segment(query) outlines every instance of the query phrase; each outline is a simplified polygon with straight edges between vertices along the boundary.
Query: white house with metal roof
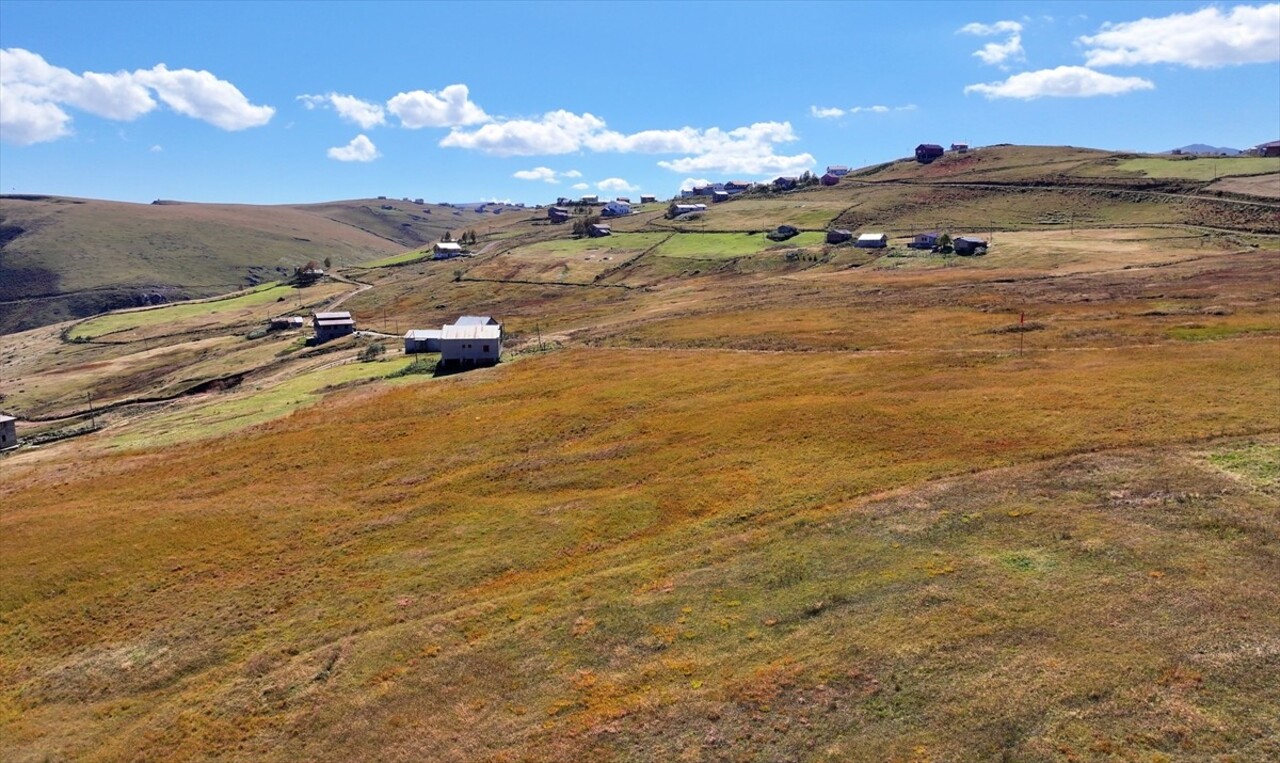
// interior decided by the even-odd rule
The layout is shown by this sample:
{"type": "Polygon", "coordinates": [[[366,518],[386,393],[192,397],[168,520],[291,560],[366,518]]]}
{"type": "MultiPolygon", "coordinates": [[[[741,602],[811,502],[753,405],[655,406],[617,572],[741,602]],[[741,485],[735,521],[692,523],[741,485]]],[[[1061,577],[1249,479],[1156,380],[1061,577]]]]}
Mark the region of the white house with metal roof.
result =
{"type": "Polygon", "coordinates": [[[441,365],[445,367],[491,365],[498,363],[501,353],[502,332],[501,325],[488,316],[467,316],[453,324],[443,326],[440,339],[441,365]]]}
{"type": "Polygon", "coordinates": [[[888,238],[886,234],[882,233],[865,233],[858,236],[854,246],[861,248],[885,248],[888,244],[888,238]]]}
{"type": "Polygon", "coordinates": [[[404,354],[440,352],[440,342],[443,332],[438,329],[416,329],[407,331],[404,337],[404,354]]]}

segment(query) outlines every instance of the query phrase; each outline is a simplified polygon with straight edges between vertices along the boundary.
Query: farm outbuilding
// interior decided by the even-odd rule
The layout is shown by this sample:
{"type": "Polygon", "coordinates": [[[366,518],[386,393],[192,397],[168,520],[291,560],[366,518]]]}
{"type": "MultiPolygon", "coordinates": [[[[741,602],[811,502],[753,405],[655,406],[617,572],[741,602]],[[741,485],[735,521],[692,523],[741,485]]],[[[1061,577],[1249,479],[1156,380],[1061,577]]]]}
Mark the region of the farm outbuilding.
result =
{"type": "Polygon", "coordinates": [[[420,329],[407,331],[404,337],[404,354],[410,354],[434,352],[439,352],[441,347],[442,330],[420,329]]]}
{"type": "Polygon", "coordinates": [[[950,148],[952,152],[959,153],[966,153],[969,149],[969,145],[966,143],[953,143],[950,148]]]}
{"type": "Polygon", "coordinates": [[[842,177],[846,175],[850,172],[850,168],[848,166],[840,165],[831,165],[826,168],[825,174],[835,175],[837,177],[842,177]]]}
{"type": "Polygon", "coordinates": [[[963,255],[971,255],[984,254],[988,246],[988,241],[973,237],[958,237],[953,240],[953,246],[956,254],[963,255]]]}
{"type": "Polygon", "coordinates": [[[434,259],[439,260],[449,259],[460,256],[464,253],[460,244],[456,242],[441,242],[434,245],[434,259]]]}
{"type": "Polygon", "coordinates": [[[611,226],[608,224],[599,223],[601,224],[593,224],[589,226],[587,232],[589,237],[595,238],[609,236],[612,234],[611,226]]]}
{"type": "Polygon", "coordinates": [[[831,244],[838,244],[847,242],[852,240],[853,236],[852,232],[844,229],[833,229],[826,232],[826,243],[831,244]]]}
{"type": "Polygon", "coordinates": [[[915,150],[915,156],[917,161],[921,163],[929,163],[945,154],[945,150],[941,145],[933,144],[919,144],[915,150]]]}
{"type": "Polygon", "coordinates": [[[729,201],[730,195],[727,191],[721,190],[713,191],[712,198],[715,203],[729,201]]]}
{"type": "Polygon", "coordinates": [[[315,332],[315,342],[319,344],[351,334],[355,332],[355,323],[350,313],[345,311],[338,311],[334,312],[313,312],[313,325],[315,332]]]}
{"type": "Polygon", "coordinates": [[[888,246],[888,238],[886,234],[882,233],[866,233],[858,236],[854,246],[861,248],[883,248],[888,246]]]}
{"type": "Polygon", "coordinates": [[[599,199],[598,195],[583,195],[580,200],[581,203],[591,205],[599,203],[599,199]]]}
{"type": "Polygon", "coordinates": [[[656,195],[642,194],[640,197],[640,204],[655,203],[657,200],[656,195]]]}
{"type": "Polygon", "coordinates": [[[626,216],[631,214],[631,208],[629,203],[616,200],[608,203],[603,207],[600,214],[605,217],[619,217],[626,216]]]}
{"type": "Polygon", "coordinates": [[[16,431],[16,418],[12,416],[0,415],[0,450],[4,450],[18,446],[18,441],[16,431]]]}
{"type": "Polygon", "coordinates": [[[795,177],[778,177],[773,182],[773,186],[779,190],[790,190],[796,188],[799,180],[795,177]]]}
{"type": "Polygon", "coordinates": [[[1280,157],[1280,141],[1274,141],[1266,143],[1260,144],[1256,147],[1259,156],[1264,157],[1280,157]]]}
{"type": "Polygon", "coordinates": [[[754,186],[754,184],[746,181],[729,181],[724,184],[723,190],[724,190],[731,195],[734,195],[748,191],[754,186]]]}
{"type": "Polygon", "coordinates": [[[821,184],[825,186],[833,186],[838,184],[840,180],[840,176],[839,176],[829,172],[820,177],[821,184]]]}
{"type": "Polygon", "coordinates": [[[500,361],[502,333],[501,326],[496,323],[463,323],[464,320],[480,318],[489,322],[493,319],[486,317],[468,316],[451,325],[445,325],[442,330],[440,341],[441,365],[447,367],[493,365],[500,361]]]}
{"type": "Polygon", "coordinates": [[[548,219],[555,223],[567,222],[571,215],[569,210],[565,208],[557,206],[553,206],[548,209],[548,219]]]}
{"type": "Polygon", "coordinates": [[[910,248],[917,249],[931,250],[937,246],[940,234],[936,232],[930,232],[916,234],[913,238],[912,242],[908,245],[910,248]]]}

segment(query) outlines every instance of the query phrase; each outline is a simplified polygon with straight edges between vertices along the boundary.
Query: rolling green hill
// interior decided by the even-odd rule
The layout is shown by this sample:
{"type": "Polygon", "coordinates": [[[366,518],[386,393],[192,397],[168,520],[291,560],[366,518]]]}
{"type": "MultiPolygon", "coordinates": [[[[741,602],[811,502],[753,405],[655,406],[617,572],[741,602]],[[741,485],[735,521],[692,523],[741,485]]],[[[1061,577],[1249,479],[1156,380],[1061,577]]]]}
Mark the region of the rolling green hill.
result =
{"type": "Polygon", "coordinates": [[[173,203],[137,204],[54,197],[0,196],[0,334],[111,309],[213,295],[288,276],[297,265],[329,259],[335,266],[353,265],[434,242],[446,231],[463,228],[489,216],[469,209],[383,200],[359,200],[316,205],[272,206],[173,203]]]}

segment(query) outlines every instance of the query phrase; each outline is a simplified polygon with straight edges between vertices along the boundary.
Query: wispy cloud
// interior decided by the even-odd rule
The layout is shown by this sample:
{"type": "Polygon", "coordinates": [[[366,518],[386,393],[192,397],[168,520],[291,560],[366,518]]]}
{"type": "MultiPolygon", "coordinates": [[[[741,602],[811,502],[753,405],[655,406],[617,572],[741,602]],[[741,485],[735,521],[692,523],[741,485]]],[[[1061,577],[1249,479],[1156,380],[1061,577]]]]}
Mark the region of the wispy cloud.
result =
{"type": "Polygon", "coordinates": [[[1081,66],[1061,66],[1056,68],[1016,74],[1001,82],[969,85],[964,89],[965,93],[978,93],[989,99],[1007,98],[1025,100],[1031,100],[1046,97],[1092,97],[1106,95],[1114,96],[1136,91],[1154,89],[1155,85],[1148,80],[1138,77],[1119,77],[1103,73],[1081,66]]]}
{"type": "Polygon", "coordinates": [[[332,93],[322,95],[303,95],[296,97],[308,110],[331,107],[345,120],[356,124],[365,129],[386,124],[384,108],[378,104],[362,100],[354,96],[332,93]]]}
{"type": "Polygon", "coordinates": [[[828,119],[841,117],[846,113],[843,109],[835,107],[819,107],[815,105],[810,107],[811,116],[820,119],[828,119]]]}
{"type": "Polygon", "coordinates": [[[559,182],[557,178],[558,173],[550,168],[540,166],[529,170],[523,170],[513,173],[513,177],[517,179],[536,181],[541,181],[554,184],[559,182]]]}
{"type": "Polygon", "coordinates": [[[1025,51],[1022,46],[1021,37],[1023,26],[1019,21],[1003,20],[992,24],[974,22],[960,28],[956,33],[988,37],[986,36],[1008,35],[1003,42],[989,42],[972,54],[986,64],[1006,68],[1007,62],[1025,60],[1025,51]]]}
{"type": "Polygon", "coordinates": [[[638,191],[640,187],[631,184],[622,178],[613,177],[602,180],[596,183],[596,188],[603,191],[616,192],[631,192],[638,191]]]}

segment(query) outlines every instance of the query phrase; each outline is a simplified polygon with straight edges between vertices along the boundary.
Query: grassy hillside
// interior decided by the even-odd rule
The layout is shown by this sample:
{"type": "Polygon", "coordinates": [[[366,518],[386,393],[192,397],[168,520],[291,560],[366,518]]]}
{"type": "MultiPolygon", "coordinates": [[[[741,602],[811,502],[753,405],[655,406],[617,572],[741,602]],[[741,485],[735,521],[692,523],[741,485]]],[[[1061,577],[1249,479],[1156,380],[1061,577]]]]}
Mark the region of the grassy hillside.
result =
{"type": "Polygon", "coordinates": [[[489,219],[476,211],[387,201],[361,200],[320,205],[284,206],[167,203],[146,205],[53,197],[0,197],[0,333],[6,333],[115,308],[212,295],[290,275],[294,267],[328,258],[336,265],[353,265],[437,240],[445,232],[489,219]]]}
{"type": "Polygon", "coordinates": [[[507,761],[1256,761],[1280,757],[1280,479],[1280,237],[1258,229],[1267,202],[1213,197],[1204,180],[1121,176],[1115,166],[1133,158],[1078,149],[992,148],[987,180],[895,164],[825,188],[716,203],[700,220],[673,223],[652,212],[619,221],[610,239],[577,239],[526,209],[481,226],[476,256],[443,262],[396,255],[344,270],[354,281],[253,293],[0,336],[0,410],[18,415],[20,435],[72,435],[96,421],[100,430],[0,456],[0,732],[6,760],[507,761]],[[484,313],[503,321],[505,361],[495,368],[437,377],[399,353],[399,333],[484,313]],[[260,332],[267,312],[342,299],[366,335],[306,348],[301,331],[260,332]],[[903,237],[928,224],[990,236],[990,252],[977,258],[905,249],[903,237]],[[821,229],[836,219],[890,233],[893,246],[876,251],[824,244],[821,229]],[[1104,168],[1101,179],[1031,182],[1033,166],[1104,168]],[[778,246],[761,233],[805,214],[826,221],[778,246]],[[388,349],[378,362],[356,360],[373,343],[388,349]]]}

